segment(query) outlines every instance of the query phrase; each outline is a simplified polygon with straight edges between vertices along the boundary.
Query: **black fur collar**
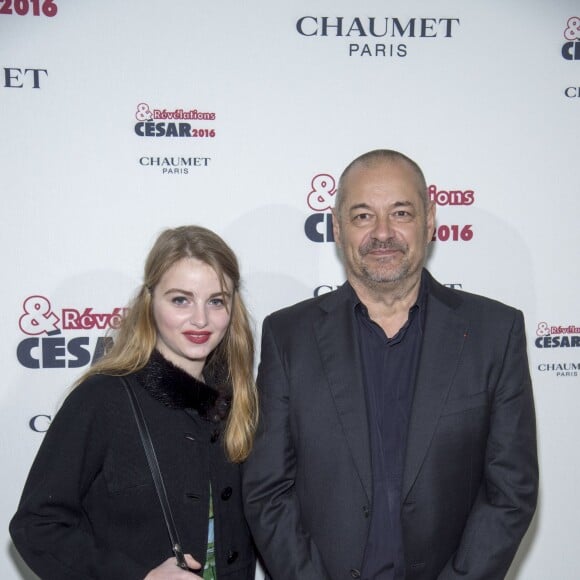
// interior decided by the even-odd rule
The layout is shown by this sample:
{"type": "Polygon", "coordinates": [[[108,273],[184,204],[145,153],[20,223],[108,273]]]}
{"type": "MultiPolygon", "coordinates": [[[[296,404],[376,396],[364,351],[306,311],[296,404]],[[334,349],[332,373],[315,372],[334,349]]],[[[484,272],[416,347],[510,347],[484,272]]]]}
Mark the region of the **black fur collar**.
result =
{"type": "MultiPolygon", "coordinates": [[[[228,414],[231,400],[228,385],[218,379],[216,373],[211,374],[204,371],[204,378],[217,387],[215,388],[196,379],[164,358],[158,351],[154,350],[147,365],[135,374],[136,378],[150,395],[168,407],[178,409],[194,409],[203,417],[212,421],[219,421],[225,419],[228,414]]],[[[221,375],[226,374],[222,371],[221,375]]]]}

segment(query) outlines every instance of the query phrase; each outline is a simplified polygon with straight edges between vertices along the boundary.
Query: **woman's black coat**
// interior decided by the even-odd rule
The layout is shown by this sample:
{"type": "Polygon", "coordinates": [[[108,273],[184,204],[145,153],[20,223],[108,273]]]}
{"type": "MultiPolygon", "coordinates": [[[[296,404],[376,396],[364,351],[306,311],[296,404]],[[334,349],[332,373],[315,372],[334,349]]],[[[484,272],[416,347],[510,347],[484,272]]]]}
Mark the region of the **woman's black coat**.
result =
{"type": "MultiPolygon", "coordinates": [[[[18,510],[9,527],[13,541],[26,562],[42,578],[48,580],[139,580],[173,554],[170,541],[127,394],[118,377],[95,375],[72,391],[51,424],[29,474],[18,510]]],[[[148,365],[135,375],[143,387],[136,392],[149,427],[183,549],[202,563],[206,559],[210,481],[214,502],[216,562],[219,580],[254,580],[255,560],[250,536],[242,511],[239,466],[226,461],[222,438],[224,423],[219,417],[227,413],[228,402],[213,389],[199,382],[154,353],[148,365]]]]}

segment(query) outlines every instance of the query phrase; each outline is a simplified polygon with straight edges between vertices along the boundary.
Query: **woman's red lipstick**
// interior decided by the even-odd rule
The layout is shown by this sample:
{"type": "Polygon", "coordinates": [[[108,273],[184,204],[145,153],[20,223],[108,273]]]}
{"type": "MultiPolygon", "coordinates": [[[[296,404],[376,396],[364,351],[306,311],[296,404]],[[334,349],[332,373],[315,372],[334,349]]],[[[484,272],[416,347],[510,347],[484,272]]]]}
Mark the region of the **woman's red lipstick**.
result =
{"type": "Polygon", "coordinates": [[[195,344],[203,344],[207,342],[211,336],[211,332],[205,331],[193,332],[195,331],[183,332],[183,334],[187,340],[195,344]]]}

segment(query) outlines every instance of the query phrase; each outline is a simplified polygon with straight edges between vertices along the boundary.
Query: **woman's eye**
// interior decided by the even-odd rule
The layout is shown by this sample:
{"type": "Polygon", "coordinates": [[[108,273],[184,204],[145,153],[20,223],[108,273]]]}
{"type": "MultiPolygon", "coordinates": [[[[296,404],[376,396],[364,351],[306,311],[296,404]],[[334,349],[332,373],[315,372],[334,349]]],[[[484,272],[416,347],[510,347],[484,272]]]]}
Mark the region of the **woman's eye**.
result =
{"type": "Polygon", "coordinates": [[[214,298],[209,301],[209,303],[210,305],[215,306],[224,306],[225,303],[223,299],[221,298],[214,298]]]}
{"type": "Polygon", "coordinates": [[[186,305],[188,304],[188,301],[186,297],[182,296],[176,296],[172,298],[172,303],[179,306],[186,305]]]}

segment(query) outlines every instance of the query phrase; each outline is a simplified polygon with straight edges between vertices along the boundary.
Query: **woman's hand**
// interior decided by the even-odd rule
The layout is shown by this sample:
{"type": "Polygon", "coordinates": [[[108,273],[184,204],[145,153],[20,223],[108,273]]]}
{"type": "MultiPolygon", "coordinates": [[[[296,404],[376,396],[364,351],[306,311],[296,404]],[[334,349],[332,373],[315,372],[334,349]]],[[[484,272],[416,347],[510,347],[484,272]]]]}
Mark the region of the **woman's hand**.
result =
{"type": "MultiPolygon", "coordinates": [[[[196,578],[201,579],[202,577],[192,573],[177,566],[177,562],[175,557],[170,557],[159,566],[149,572],[144,580],[191,580],[196,578]]],[[[201,564],[194,559],[189,553],[184,555],[187,565],[196,571],[201,569],[201,564]]]]}

